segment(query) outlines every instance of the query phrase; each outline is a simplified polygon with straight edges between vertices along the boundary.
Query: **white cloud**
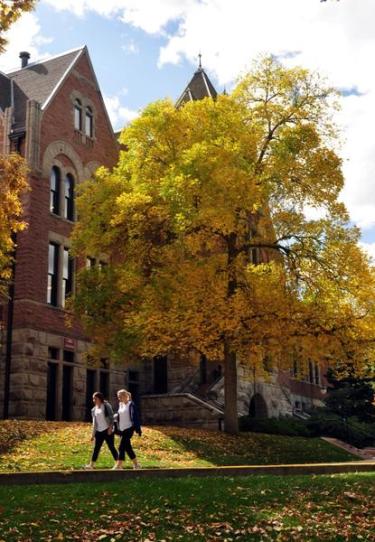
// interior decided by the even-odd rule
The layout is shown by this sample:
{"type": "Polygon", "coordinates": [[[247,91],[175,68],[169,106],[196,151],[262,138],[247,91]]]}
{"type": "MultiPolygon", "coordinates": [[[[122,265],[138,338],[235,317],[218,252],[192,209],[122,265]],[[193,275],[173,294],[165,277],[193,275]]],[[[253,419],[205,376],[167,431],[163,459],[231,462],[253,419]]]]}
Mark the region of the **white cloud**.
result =
{"type": "MultiPolygon", "coordinates": [[[[67,9],[81,16],[90,10],[107,17],[115,17],[146,32],[164,34],[165,44],[160,50],[159,65],[179,62],[185,58],[195,64],[198,52],[202,50],[204,66],[219,80],[219,86],[230,85],[258,54],[269,52],[280,56],[288,65],[301,64],[326,74],[334,85],[347,89],[357,89],[359,93],[345,98],[340,119],[344,127],[345,142],[342,150],[346,183],[342,196],[355,222],[365,228],[375,227],[375,138],[372,133],[375,122],[375,71],[372,67],[375,54],[375,34],[374,30],[375,0],[343,0],[339,2],[322,2],[315,0],[105,0],[43,0],[57,9],[67,9]],[[172,34],[166,34],[166,25],[172,21],[178,22],[172,34]]],[[[115,111],[121,111],[121,106],[116,106],[115,111]]]]}
{"type": "Polygon", "coordinates": [[[143,30],[148,33],[157,33],[162,31],[165,26],[169,21],[178,19],[187,15],[189,9],[197,3],[197,0],[94,0],[44,0],[44,2],[49,4],[54,8],[58,10],[67,10],[79,16],[83,16],[86,12],[91,11],[107,17],[115,17],[123,21],[143,30]]]}
{"type": "Polygon", "coordinates": [[[119,97],[117,95],[113,96],[104,96],[104,100],[110,119],[115,130],[121,129],[125,125],[132,121],[138,116],[138,112],[130,109],[124,106],[121,102],[119,97]]]}
{"type": "Polygon", "coordinates": [[[361,242],[363,243],[360,243],[362,247],[367,253],[371,258],[374,263],[375,263],[375,243],[367,243],[361,242]]]}
{"type": "Polygon", "coordinates": [[[27,13],[16,22],[9,30],[6,35],[8,42],[5,53],[1,54],[0,59],[0,70],[6,72],[20,67],[19,54],[21,50],[27,50],[31,55],[31,61],[42,58],[39,49],[42,45],[52,42],[52,40],[41,35],[41,29],[36,15],[31,13],[27,13]]]}

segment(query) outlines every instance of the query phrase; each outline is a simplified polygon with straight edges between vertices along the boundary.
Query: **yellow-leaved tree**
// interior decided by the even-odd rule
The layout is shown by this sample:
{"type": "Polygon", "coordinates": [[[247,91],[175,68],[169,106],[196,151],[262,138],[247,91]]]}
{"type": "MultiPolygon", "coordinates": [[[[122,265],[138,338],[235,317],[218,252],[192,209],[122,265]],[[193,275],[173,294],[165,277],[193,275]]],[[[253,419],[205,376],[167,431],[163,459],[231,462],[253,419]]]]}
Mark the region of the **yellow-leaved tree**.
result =
{"type": "MultiPolygon", "coordinates": [[[[0,294],[5,294],[9,278],[10,280],[14,245],[14,234],[24,229],[25,224],[22,218],[22,205],[21,200],[22,194],[26,191],[28,186],[27,179],[27,170],[25,162],[19,155],[13,153],[9,155],[0,155],[0,294]]],[[[31,11],[35,5],[36,0],[0,0],[0,54],[4,51],[7,41],[4,35],[10,27],[24,12],[31,11]]]]}
{"type": "Polygon", "coordinates": [[[75,231],[74,242],[78,255],[108,255],[109,266],[81,271],[74,306],[88,333],[95,339],[98,348],[122,360],[126,355],[150,356],[193,350],[224,363],[225,429],[230,432],[238,431],[237,406],[237,363],[250,363],[261,366],[266,356],[278,368],[289,368],[291,355],[333,365],[349,363],[359,373],[373,364],[375,339],[374,272],[358,245],[359,231],[349,225],[347,212],[338,199],[343,183],[340,160],[335,151],[335,128],[332,122],[336,96],[317,76],[301,68],[286,69],[273,58],[263,58],[239,83],[232,95],[188,103],[177,110],[168,100],[152,103],[121,135],[124,147],[115,170],[99,169],[93,179],[84,184],[78,201],[80,220],[75,231]]]}
{"type": "Polygon", "coordinates": [[[36,3],[36,0],[0,0],[0,53],[4,51],[7,41],[3,34],[7,31],[10,27],[24,12],[31,11],[34,7],[36,3]]]}
{"type": "Polygon", "coordinates": [[[5,156],[0,154],[0,295],[5,293],[8,281],[11,277],[12,255],[14,247],[14,239],[13,235],[24,228],[25,224],[22,218],[22,204],[21,199],[22,195],[27,189],[27,169],[24,161],[18,154],[12,154],[5,156]]]}

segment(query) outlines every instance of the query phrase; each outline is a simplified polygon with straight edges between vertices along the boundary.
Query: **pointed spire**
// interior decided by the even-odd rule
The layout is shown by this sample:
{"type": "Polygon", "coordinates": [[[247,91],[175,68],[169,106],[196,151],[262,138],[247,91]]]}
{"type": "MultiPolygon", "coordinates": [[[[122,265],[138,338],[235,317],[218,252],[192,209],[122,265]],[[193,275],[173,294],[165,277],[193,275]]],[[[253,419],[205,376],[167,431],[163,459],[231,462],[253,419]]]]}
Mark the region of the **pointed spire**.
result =
{"type": "Polygon", "coordinates": [[[198,67],[193,76],[191,80],[176,103],[176,107],[179,107],[185,103],[189,101],[193,101],[202,99],[207,97],[211,98],[216,99],[217,95],[217,92],[211,82],[202,66],[202,55],[199,51],[198,58],[198,67]]]}
{"type": "Polygon", "coordinates": [[[201,71],[202,69],[202,55],[200,51],[198,55],[199,61],[198,70],[201,71]]]}

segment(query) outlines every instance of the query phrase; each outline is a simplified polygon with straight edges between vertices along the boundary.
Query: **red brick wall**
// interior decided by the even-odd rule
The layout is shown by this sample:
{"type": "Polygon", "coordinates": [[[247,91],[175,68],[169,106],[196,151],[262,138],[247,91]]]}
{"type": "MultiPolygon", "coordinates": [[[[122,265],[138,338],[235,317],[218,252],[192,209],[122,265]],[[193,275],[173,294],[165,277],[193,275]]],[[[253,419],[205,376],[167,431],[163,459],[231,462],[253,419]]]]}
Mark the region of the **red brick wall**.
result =
{"type": "MultiPolygon", "coordinates": [[[[25,218],[29,227],[18,235],[14,324],[16,328],[26,327],[71,336],[84,338],[79,326],[75,325],[72,329],[66,327],[64,310],[46,305],[47,286],[49,231],[69,238],[73,227],[71,223],[50,213],[49,208],[49,178],[30,176],[31,190],[25,199],[25,218]]],[[[44,153],[49,144],[57,140],[66,142],[73,147],[80,158],[83,167],[92,161],[112,167],[117,160],[117,144],[103,107],[100,93],[95,87],[94,78],[86,54],[84,54],[42,116],[40,154],[40,159],[42,164],[44,153]],[[89,146],[79,142],[75,135],[73,120],[73,105],[70,94],[75,90],[91,100],[96,110],[95,141],[89,146]]],[[[61,154],[56,157],[66,167],[74,167],[69,158],[61,154]]]]}

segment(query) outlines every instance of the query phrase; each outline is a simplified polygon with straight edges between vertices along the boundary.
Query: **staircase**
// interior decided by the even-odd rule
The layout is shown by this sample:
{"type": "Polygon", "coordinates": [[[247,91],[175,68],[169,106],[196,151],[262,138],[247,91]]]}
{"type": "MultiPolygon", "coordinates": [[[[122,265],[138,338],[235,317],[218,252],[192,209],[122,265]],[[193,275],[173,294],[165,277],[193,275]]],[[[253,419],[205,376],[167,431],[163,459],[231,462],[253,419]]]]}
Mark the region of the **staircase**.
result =
{"type": "Polygon", "coordinates": [[[223,410],[207,401],[203,400],[192,393],[170,393],[161,395],[146,395],[142,396],[141,401],[142,417],[143,423],[151,425],[172,425],[210,429],[217,430],[222,430],[223,426],[223,410]]]}

